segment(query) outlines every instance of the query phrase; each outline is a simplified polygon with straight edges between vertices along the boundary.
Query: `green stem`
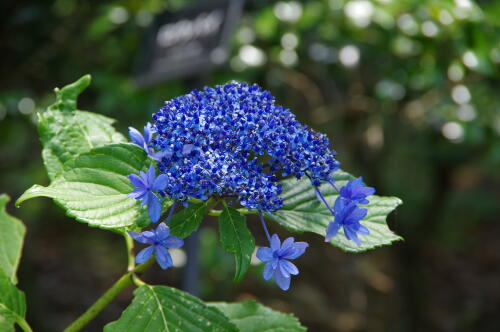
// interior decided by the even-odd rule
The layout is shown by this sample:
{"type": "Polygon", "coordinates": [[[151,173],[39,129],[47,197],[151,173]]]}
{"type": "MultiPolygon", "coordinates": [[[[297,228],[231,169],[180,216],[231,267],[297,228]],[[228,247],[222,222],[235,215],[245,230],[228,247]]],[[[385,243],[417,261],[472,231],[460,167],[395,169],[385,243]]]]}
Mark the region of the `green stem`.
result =
{"type": "MultiPolygon", "coordinates": [[[[69,326],[62,332],[73,332],[80,331],[84,327],[100,313],[114,298],[124,290],[133,284],[133,277],[134,273],[139,273],[150,267],[154,260],[153,258],[142,264],[137,266],[133,271],[129,271],[120,278],[89,308],[77,319],[69,326]]],[[[30,331],[29,329],[24,331],[30,331]]]]}
{"type": "Polygon", "coordinates": [[[127,255],[128,262],[127,271],[130,272],[134,270],[135,266],[134,248],[134,244],[133,239],[129,235],[125,233],[124,235],[125,243],[126,243],[127,255]]]}
{"type": "Polygon", "coordinates": [[[17,323],[21,329],[25,332],[33,332],[32,328],[29,325],[25,319],[21,319],[17,321],[17,323]]]}

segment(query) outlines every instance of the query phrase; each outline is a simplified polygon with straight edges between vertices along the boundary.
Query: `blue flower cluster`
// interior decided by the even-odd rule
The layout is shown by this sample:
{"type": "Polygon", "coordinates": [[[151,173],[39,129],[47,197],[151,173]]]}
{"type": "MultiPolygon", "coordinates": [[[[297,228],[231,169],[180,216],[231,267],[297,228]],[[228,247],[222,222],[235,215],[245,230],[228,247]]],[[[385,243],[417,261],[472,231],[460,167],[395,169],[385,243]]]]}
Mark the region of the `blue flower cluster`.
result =
{"type": "Polygon", "coordinates": [[[343,227],[346,238],[353,241],[358,245],[362,244],[357,234],[366,235],[370,233],[368,229],[359,222],[367,215],[367,208],[359,208],[359,204],[365,204],[369,203],[367,197],[375,193],[375,189],[364,185],[361,177],[359,178],[350,180],[346,185],[339,190],[339,195],[336,200],[332,210],[321,194],[317,186],[315,189],[319,199],[324,203],[331,212],[334,217],[334,221],[330,222],[327,228],[326,233],[325,241],[330,242],[332,238],[336,236],[339,230],[343,227]]]}
{"type": "Polygon", "coordinates": [[[335,153],[329,149],[329,140],[325,135],[317,133],[296,121],[295,116],[287,109],[276,104],[270,93],[257,86],[244,83],[230,83],[225,85],[192,92],[169,101],[153,117],[153,127],[157,134],[152,140],[152,147],[168,155],[162,158],[158,166],[161,172],[168,176],[167,186],[164,191],[165,195],[184,201],[190,197],[205,199],[211,196],[232,197],[239,201],[243,207],[274,212],[282,206],[282,200],[279,196],[281,190],[277,176],[293,175],[299,179],[307,173],[315,180],[326,180],[332,172],[338,169],[340,163],[335,160],[335,153]]]}
{"type": "MultiPolygon", "coordinates": [[[[154,166],[139,176],[133,174],[128,177],[135,188],[128,196],[142,200],[142,206],[147,205],[151,221],[158,222],[162,211],[160,195],[185,203],[191,198],[206,200],[210,197],[228,198],[237,201],[246,208],[258,210],[263,227],[269,242],[269,247],[260,247],[256,256],[266,264],[264,270],[264,280],[273,279],[282,290],[290,289],[291,276],[299,273],[298,268],[289,261],[303,255],[309,244],[296,241],[291,237],[282,242],[277,235],[270,236],[261,211],[274,212],[283,205],[278,177],[294,176],[299,179],[306,175],[311,181],[318,198],[328,209],[335,219],[326,228],[326,241],[330,241],[343,227],[346,238],[360,245],[358,234],[365,235],[370,231],[359,222],[367,215],[367,209],[358,206],[369,202],[367,198],[376,191],[372,188],[364,186],[361,178],[351,180],[339,190],[331,175],[341,165],[335,158],[335,152],[330,150],[328,138],[299,123],[288,109],[276,104],[270,93],[257,86],[244,83],[230,83],[225,85],[196,90],[167,102],[153,117],[154,123],[145,125],[143,134],[130,126],[129,132],[132,142],[142,148],[155,162],[161,174],[157,178],[154,166]],[[319,190],[322,182],[330,183],[339,194],[332,209],[319,190]]],[[[162,269],[172,265],[167,249],[181,247],[182,240],[169,235],[169,230],[165,223],[161,223],[156,230],[140,233],[128,232],[137,241],[151,245],[137,255],[136,262],[141,263],[154,254],[162,269]]],[[[175,207],[175,202],[167,218],[167,224],[175,207]]]]}

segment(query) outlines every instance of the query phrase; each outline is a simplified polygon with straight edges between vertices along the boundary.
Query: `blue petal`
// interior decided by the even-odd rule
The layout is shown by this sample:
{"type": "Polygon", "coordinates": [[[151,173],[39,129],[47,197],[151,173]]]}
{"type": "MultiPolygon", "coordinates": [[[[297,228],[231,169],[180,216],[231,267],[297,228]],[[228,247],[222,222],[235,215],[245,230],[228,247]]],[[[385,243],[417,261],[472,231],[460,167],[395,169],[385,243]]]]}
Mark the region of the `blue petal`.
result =
{"type": "MultiPolygon", "coordinates": [[[[131,231],[126,232],[136,241],[140,243],[148,244],[152,244],[154,241],[154,237],[152,238],[149,237],[144,234],[149,232],[147,232],[139,233],[131,231]]],[[[151,233],[150,231],[149,233],[151,233]]]]}
{"type": "Polygon", "coordinates": [[[363,225],[360,224],[359,226],[358,233],[362,235],[369,235],[370,233],[369,229],[363,225]]]}
{"type": "Polygon", "coordinates": [[[357,208],[357,207],[353,209],[348,218],[346,218],[346,223],[356,223],[363,219],[367,214],[367,209],[365,208],[357,208]]]}
{"type": "Polygon", "coordinates": [[[283,258],[288,259],[295,259],[303,255],[306,249],[309,245],[308,243],[304,242],[295,242],[293,248],[293,249],[288,255],[284,256],[283,257],[283,258]]]}
{"type": "Polygon", "coordinates": [[[168,177],[166,174],[162,174],[156,178],[152,186],[152,189],[155,190],[159,191],[160,190],[164,190],[167,185],[168,177]]]}
{"type": "Polygon", "coordinates": [[[332,222],[330,222],[327,228],[326,233],[325,242],[330,242],[332,238],[336,236],[338,232],[341,227],[341,223],[337,221],[337,217],[336,220],[332,222]]]}
{"type": "Polygon", "coordinates": [[[147,201],[148,207],[148,212],[149,216],[153,223],[156,223],[159,219],[161,215],[162,208],[158,198],[153,193],[149,192],[147,196],[148,197],[147,201]]]}
{"type": "Polygon", "coordinates": [[[132,127],[129,127],[129,136],[133,143],[141,147],[142,148],[144,144],[144,139],[140,132],[136,129],[132,127]]]}
{"type": "Polygon", "coordinates": [[[147,177],[145,183],[146,181],[147,186],[151,188],[155,180],[156,174],[156,173],[155,169],[153,165],[151,165],[146,174],[147,177]]]}
{"type": "Polygon", "coordinates": [[[137,188],[141,188],[145,189],[146,187],[145,183],[143,181],[140,177],[135,174],[130,174],[128,177],[132,185],[133,185],[137,188]]]}
{"type": "Polygon", "coordinates": [[[283,275],[279,269],[277,269],[274,275],[276,283],[282,290],[286,291],[288,290],[290,286],[291,278],[290,276],[286,277],[288,276],[283,275]]]}
{"type": "Polygon", "coordinates": [[[173,152],[169,150],[165,151],[154,152],[150,153],[150,156],[156,161],[160,161],[164,158],[170,158],[173,154],[173,152]]]}
{"type": "Polygon", "coordinates": [[[182,247],[184,245],[184,241],[181,239],[177,237],[173,236],[169,236],[168,238],[163,241],[162,240],[162,245],[168,248],[169,248],[173,249],[182,247]]]}
{"type": "Polygon", "coordinates": [[[271,248],[267,247],[260,247],[257,252],[256,255],[258,259],[264,262],[267,262],[273,259],[273,252],[271,248]]]}
{"type": "Polygon", "coordinates": [[[280,269],[284,276],[296,275],[299,274],[299,271],[297,267],[292,263],[284,259],[281,259],[279,263],[279,265],[280,269]]]}
{"type": "Polygon", "coordinates": [[[142,198],[147,192],[145,189],[141,188],[136,188],[136,189],[129,193],[127,196],[131,198],[138,199],[142,198]]]}
{"type": "Polygon", "coordinates": [[[152,129],[151,127],[151,123],[148,122],[144,128],[143,127],[144,136],[144,140],[147,146],[148,143],[149,144],[151,137],[151,133],[152,129]]]}
{"type": "Polygon", "coordinates": [[[187,154],[191,153],[194,147],[194,145],[192,144],[186,144],[183,146],[182,153],[183,155],[187,155],[187,154]]]}
{"type": "Polygon", "coordinates": [[[273,275],[276,269],[274,268],[273,267],[272,263],[267,263],[264,268],[263,275],[264,280],[269,280],[273,275]]]}
{"type": "Polygon", "coordinates": [[[294,238],[292,237],[290,237],[283,241],[283,242],[281,246],[281,250],[285,250],[292,247],[294,243],[294,238]]]}
{"type": "Polygon", "coordinates": [[[156,240],[156,233],[152,231],[145,231],[143,232],[142,233],[143,237],[149,241],[150,243],[154,243],[156,240]]]}
{"type": "Polygon", "coordinates": [[[136,264],[140,264],[146,262],[151,256],[153,252],[154,247],[153,246],[149,246],[149,247],[142,249],[136,256],[135,260],[136,264]]]}
{"type": "Polygon", "coordinates": [[[349,227],[344,227],[344,231],[346,238],[355,242],[358,246],[361,245],[361,242],[357,236],[356,232],[354,231],[349,227]]]}
{"type": "Polygon", "coordinates": [[[164,224],[163,222],[159,224],[156,230],[156,237],[159,242],[168,238],[170,234],[170,230],[165,223],[164,224]]]}
{"type": "Polygon", "coordinates": [[[155,256],[156,260],[162,269],[167,269],[173,265],[172,259],[170,254],[167,250],[167,249],[161,246],[155,246],[155,256]]]}
{"type": "Polygon", "coordinates": [[[276,251],[280,249],[281,247],[281,242],[277,234],[274,234],[271,239],[271,249],[274,251],[276,251]]]}

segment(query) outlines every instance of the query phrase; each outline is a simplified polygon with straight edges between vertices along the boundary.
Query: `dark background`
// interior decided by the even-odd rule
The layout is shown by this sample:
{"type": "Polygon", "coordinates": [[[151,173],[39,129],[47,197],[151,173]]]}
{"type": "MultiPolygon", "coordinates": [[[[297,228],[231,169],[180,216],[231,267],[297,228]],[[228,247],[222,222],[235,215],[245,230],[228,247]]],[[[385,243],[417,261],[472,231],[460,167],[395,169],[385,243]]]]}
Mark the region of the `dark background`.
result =
{"type": "MultiPolygon", "coordinates": [[[[123,134],[129,124],[140,128],[165,100],[186,92],[194,85],[211,85],[235,79],[260,84],[275,95],[279,103],[290,108],[304,122],[329,135],[345,170],[361,176],[382,194],[401,197],[405,204],[389,217],[389,226],[407,240],[366,254],[347,254],[323,243],[321,236],[298,235],[312,245],[298,262],[301,272],[287,293],[262,281],[260,267],[253,267],[242,283],[232,284],[233,258],[219,247],[213,220],[208,220],[200,234],[202,249],[202,271],[201,298],[208,300],[236,300],[255,298],[272,308],[294,313],[310,331],[498,331],[500,303],[500,127],[499,70],[500,54],[500,1],[319,0],[298,2],[248,1],[232,41],[229,64],[207,72],[203,77],[178,79],[140,91],[131,77],[139,54],[142,33],[154,14],[183,7],[188,1],[141,0],[115,1],[56,0],[22,1],[2,1],[0,8],[0,192],[7,192],[14,200],[33,183],[48,184],[40,155],[41,148],[34,125],[36,112],[41,112],[55,100],[51,91],[89,72],[93,77],[92,85],[80,98],[79,108],[115,117],[123,134]]],[[[121,237],[72,221],[48,199],[39,199],[26,202],[20,210],[9,204],[9,211],[27,223],[28,233],[19,275],[20,287],[27,293],[29,322],[39,332],[61,330],[95,300],[125,270],[126,260],[121,237]]],[[[127,291],[105,310],[85,331],[100,331],[105,323],[116,319],[132,297],[127,291]]],[[[182,269],[162,271],[155,267],[143,277],[150,282],[180,286],[182,269]]],[[[256,220],[250,220],[250,226],[260,245],[266,243],[256,220]]]]}

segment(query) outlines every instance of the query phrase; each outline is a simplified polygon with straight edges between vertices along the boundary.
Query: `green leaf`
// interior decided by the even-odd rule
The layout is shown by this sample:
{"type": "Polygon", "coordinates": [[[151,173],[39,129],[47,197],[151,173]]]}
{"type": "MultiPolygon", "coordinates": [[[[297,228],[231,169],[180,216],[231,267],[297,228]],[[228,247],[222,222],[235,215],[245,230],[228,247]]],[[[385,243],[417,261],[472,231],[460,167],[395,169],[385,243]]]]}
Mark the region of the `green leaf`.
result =
{"type": "Polygon", "coordinates": [[[0,314],[4,319],[4,320],[9,322],[13,320],[18,322],[23,320],[26,312],[26,307],[25,296],[23,292],[16,288],[16,286],[11,282],[9,277],[0,272],[0,314]]]}
{"type": "Polygon", "coordinates": [[[151,331],[158,332],[162,331],[167,332],[237,332],[238,330],[218,309],[206,305],[199,299],[189,294],[176,289],[164,286],[157,286],[143,285],[134,291],[134,300],[122,314],[118,320],[105,326],[104,332],[142,332],[151,331]]]}
{"type": "Polygon", "coordinates": [[[23,241],[26,231],[25,227],[21,221],[7,214],[5,208],[10,199],[5,193],[0,196],[0,272],[2,272],[10,279],[13,284],[17,283],[16,273],[21,256],[23,241]]]}
{"type": "Polygon", "coordinates": [[[251,257],[255,247],[255,240],[250,231],[248,230],[244,216],[234,208],[224,205],[224,208],[219,218],[219,230],[221,242],[225,250],[234,253],[236,266],[235,281],[241,280],[248,268],[250,263],[251,257]]]}
{"type": "Polygon", "coordinates": [[[208,201],[200,203],[194,203],[190,205],[186,208],[173,215],[169,223],[169,226],[171,230],[171,234],[180,238],[184,238],[188,236],[198,228],[205,214],[207,209],[208,201]]]}
{"type": "MultiPolygon", "coordinates": [[[[312,232],[325,236],[326,227],[333,218],[327,208],[317,199],[309,179],[305,178],[298,180],[294,178],[281,181],[283,188],[282,197],[285,203],[278,211],[271,213],[265,213],[266,217],[279,223],[292,232],[312,232]]],[[[362,206],[368,209],[368,215],[360,222],[370,230],[370,235],[358,235],[362,242],[360,246],[347,239],[342,230],[331,240],[332,244],[347,252],[361,252],[390,244],[395,241],[403,239],[391,231],[387,225],[386,220],[387,215],[403,202],[398,197],[383,197],[374,195],[369,197],[370,203],[362,206]]],[[[328,184],[323,184],[320,189],[328,203],[332,206],[338,196],[337,192],[328,184]]],[[[341,171],[333,173],[338,188],[343,186],[354,176],[341,171]]]]}
{"type": "MultiPolygon", "coordinates": [[[[135,145],[125,143],[123,144],[114,144],[96,148],[69,161],[65,164],[62,171],[54,181],[47,187],[36,185],[27,190],[17,201],[17,206],[26,200],[35,197],[49,197],[55,199],[58,204],[65,209],[67,214],[79,221],[87,223],[91,226],[110,229],[134,225],[144,226],[150,222],[147,213],[147,209],[141,206],[140,201],[127,196],[134,188],[126,177],[131,174],[138,174],[140,170],[146,170],[150,164],[150,160],[141,148],[135,145]]],[[[165,200],[164,207],[168,205],[171,201],[165,200]]]]}
{"type": "Polygon", "coordinates": [[[14,323],[15,325],[15,320],[14,320],[11,318],[5,317],[0,314],[0,331],[5,332],[15,332],[14,323]]]}
{"type": "Polygon", "coordinates": [[[308,330],[301,325],[297,318],[290,314],[287,314],[275,311],[252,300],[238,303],[225,303],[221,302],[215,303],[209,303],[209,305],[217,308],[227,316],[238,328],[240,332],[259,332],[263,331],[270,332],[304,332],[308,330]]]}
{"type": "Polygon", "coordinates": [[[127,140],[112,127],[113,119],[97,114],[90,112],[76,110],[76,102],[78,95],[90,84],[90,76],[86,75],[77,81],[60,89],[55,88],[56,96],[56,102],[49,107],[47,111],[43,113],[39,113],[39,121],[37,125],[38,130],[43,147],[42,156],[50,179],[53,180],[58,172],[62,169],[63,164],[69,160],[80,154],[88,151],[93,148],[113,143],[120,143],[127,140]]]}

